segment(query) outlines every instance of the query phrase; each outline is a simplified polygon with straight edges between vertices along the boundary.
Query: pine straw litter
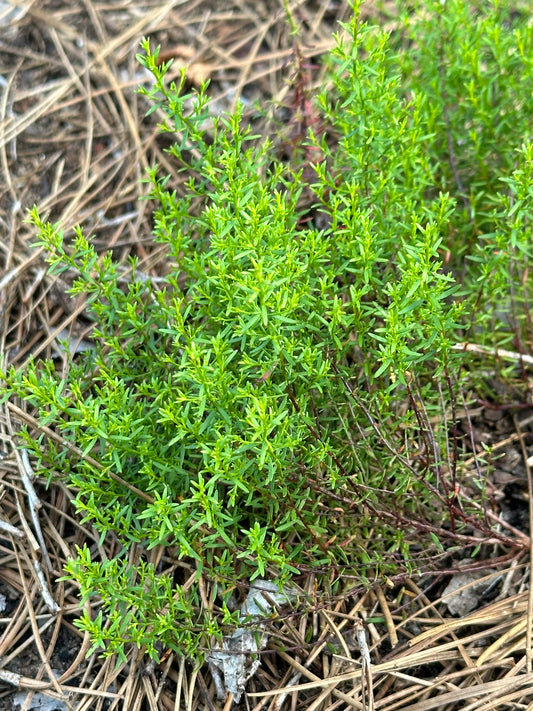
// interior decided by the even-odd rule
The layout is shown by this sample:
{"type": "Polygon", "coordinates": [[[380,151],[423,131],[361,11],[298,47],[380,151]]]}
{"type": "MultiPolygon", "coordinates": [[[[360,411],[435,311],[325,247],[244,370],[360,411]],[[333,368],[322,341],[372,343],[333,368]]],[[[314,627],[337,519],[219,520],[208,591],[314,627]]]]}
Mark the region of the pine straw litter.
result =
{"type": "MultiPolygon", "coordinates": [[[[139,268],[156,276],[165,272],[160,250],[151,239],[151,202],[142,200],[144,168],[158,162],[162,173],[176,174],[156,129],[157,115],[145,119],[147,106],[134,89],[149,79],[135,59],[143,35],[160,44],[163,60],[174,58],[174,77],[184,65],[191,87],[209,78],[213,112],[231,109],[240,96],[253,111],[254,102],[290,106],[296,70],[294,43],[281,1],[201,0],[79,2],[11,0],[0,4],[0,164],[3,178],[0,188],[0,296],[2,352],[17,366],[30,356],[62,355],[56,339],[66,337],[78,345],[84,341],[83,299],[74,302],[65,296],[66,282],[47,278],[42,253],[30,247],[35,236],[25,222],[25,211],[34,204],[69,234],[77,223],[93,236],[99,248],[139,256],[139,268]]],[[[485,574],[486,590],[497,589],[492,601],[480,595],[476,611],[451,618],[442,595],[444,577],[391,583],[390,588],[354,592],[326,605],[310,605],[305,614],[280,610],[270,629],[270,644],[240,706],[254,711],[359,709],[391,711],[533,709],[532,626],[528,551],[485,574]]],[[[192,668],[186,660],[168,652],[157,667],[144,659],[141,651],[130,650],[127,664],[87,654],[91,642],[72,625],[80,611],[75,584],[57,581],[76,544],[100,545],[97,534],[77,519],[72,506],[73,493],[58,482],[46,488],[32,479],[31,464],[14,445],[22,423],[37,424],[22,403],[9,403],[0,414],[0,604],[0,709],[37,707],[45,695],[50,709],[213,710],[232,708],[233,698],[218,703],[209,671],[192,668]]],[[[301,28],[299,48],[309,67],[309,88],[320,81],[321,59],[333,45],[332,33],[350,13],[345,1],[319,0],[288,3],[301,28]]],[[[504,442],[516,442],[531,481],[527,451],[519,431],[504,442]]],[[[313,600],[315,580],[310,576],[304,592],[313,600]]],[[[98,602],[87,602],[88,610],[95,611],[98,602]]],[[[377,20],[391,21],[376,10],[377,20]]],[[[479,585],[478,577],[464,587],[479,585]]],[[[177,190],[184,178],[174,178],[177,190]]]]}

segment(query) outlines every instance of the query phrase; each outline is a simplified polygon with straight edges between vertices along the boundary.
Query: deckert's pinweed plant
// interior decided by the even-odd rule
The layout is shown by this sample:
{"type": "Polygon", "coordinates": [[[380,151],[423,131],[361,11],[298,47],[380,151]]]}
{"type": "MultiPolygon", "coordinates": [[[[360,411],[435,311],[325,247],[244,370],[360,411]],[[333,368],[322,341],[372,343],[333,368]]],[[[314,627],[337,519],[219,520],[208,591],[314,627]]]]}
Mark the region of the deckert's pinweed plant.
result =
{"type": "Polygon", "coordinates": [[[358,1],[351,22],[338,34],[327,83],[316,104],[321,120],[311,126],[301,153],[317,157],[311,167],[282,160],[283,135],[260,139],[246,126],[240,106],[234,114],[212,118],[205,87],[193,95],[185,93],[185,80],[165,85],[167,67],[145,40],[139,61],[154,74],[153,89],[141,90],[166,117],[159,129],[176,137],[170,150],[187,179],[184,195],[172,189],[171,178],[150,169],[151,197],[157,201],[153,237],[167,246],[173,269],[158,283],[138,272],[134,257],[126,270],[108,254],[100,255],[78,229],[72,242],[32,210],[53,275],[72,269],[78,275],[70,292],[86,295],[95,348],[74,356],[63,380],[52,362],[31,361],[24,370],[4,373],[8,396],[15,393],[37,409],[40,421],[61,435],[64,447],[35,432],[22,433],[45,478],[63,476],[75,491],[78,513],[105,538],[115,536],[119,553],[103,560],[96,549],[80,548],[65,571],[80,584],[82,598],[98,594],[103,606],[94,620],[84,613],[79,625],[92,633],[95,647],[124,658],[124,645],[135,642],[157,657],[156,640],[194,658],[234,619],[225,602],[235,586],[262,577],[283,582],[301,580],[310,570],[323,575],[324,590],[342,590],[342,580],[364,582],[424,565],[444,547],[479,543],[473,531],[490,528],[465,491],[462,505],[457,502],[462,483],[457,451],[448,438],[446,410],[454,411],[460,383],[474,366],[458,344],[470,339],[482,346],[530,349],[530,288],[533,145],[531,141],[533,32],[528,23],[517,23],[499,2],[412,2],[392,35],[360,22],[358,1]],[[202,600],[198,581],[208,580],[216,605],[211,611],[202,600]],[[163,547],[167,567],[156,569],[148,552],[163,547]]]}

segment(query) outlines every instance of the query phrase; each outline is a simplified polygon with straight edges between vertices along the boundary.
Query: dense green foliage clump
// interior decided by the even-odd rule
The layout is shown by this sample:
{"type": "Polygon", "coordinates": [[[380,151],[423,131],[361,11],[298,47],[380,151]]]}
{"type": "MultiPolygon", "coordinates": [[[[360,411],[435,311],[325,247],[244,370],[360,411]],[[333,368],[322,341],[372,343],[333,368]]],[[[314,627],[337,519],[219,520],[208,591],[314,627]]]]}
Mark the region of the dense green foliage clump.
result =
{"type": "Polygon", "coordinates": [[[469,340],[482,347],[529,350],[531,334],[529,315],[532,197],[533,27],[497,2],[423,1],[401,8],[396,30],[389,34],[360,22],[358,2],[351,23],[340,31],[315,119],[289,162],[282,159],[281,137],[260,141],[242,119],[242,113],[212,118],[205,89],[192,96],[183,92],[184,84],[165,86],[166,67],[144,41],[142,62],[154,75],[151,102],[167,116],[160,129],[176,136],[171,152],[187,175],[185,194],[173,191],[170,178],[149,171],[156,241],[166,244],[173,267],[161,282],[139,273],[133,259],[126,270],[109,255],[99,255],[79,230],[68,245],[59,230],[32,213],[54,275],[73,268],[78,275],[71,293],[86,294],[95,348],[75,356],[62,380],[53,363],[32,362],[23,372],[4,373],[9,389],[38,408],[40,420],[64,437],[65,447],[41,437],[26,437],[44,476],[64,475],[77,494],[77,510],[103,537],[116,536],[118,556],[103,561],[96,550],[81,549],[66,571],[80,583],[82,596],[101,595],[102,613],[80,621],[106,653],[122,653],[126,642],[144,644],[153,655],[155,640],[194,657],[232,616],[223,602],[236,584],[263,577],[283,582],[316,571],[333,585],[342,577],[363,582],[418,564],[458,533],[469,534],[477,508],[453,503],[462,483],[458,457],[447,436],[446,416],[470,372],[469,357],[458,345],[469,340]],[[163,545],[177,563],[159,572],[149,560],[149,550],[163,545]],[[198,579],[211,580],[219,615],[203,608],[198,579]]]}

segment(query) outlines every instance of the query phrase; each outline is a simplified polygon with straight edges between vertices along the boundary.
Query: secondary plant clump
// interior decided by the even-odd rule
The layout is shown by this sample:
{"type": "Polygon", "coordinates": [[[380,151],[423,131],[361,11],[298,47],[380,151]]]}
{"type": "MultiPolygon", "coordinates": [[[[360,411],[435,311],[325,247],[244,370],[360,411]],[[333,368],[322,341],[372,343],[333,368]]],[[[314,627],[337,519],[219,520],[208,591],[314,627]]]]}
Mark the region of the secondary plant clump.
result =
{"type": "Polygon", "coordinates": [[[159,281],[139,272],[134,257],[126,266],[97,251],[79,229],[72,241],[32,211],[53,274],[76,272],[71,294],[86,296],[94,347],[74,356],[62,378],[53,362],[31,361],[24,370],[5,372],[6,397],[16,394],[37,410],[40,422],[60,435],[63,445],[36,431],[23,433],[24,444],[38,460],[38,473],[49,479],[61,475],[76,493],[77,511],[102,537],[115,537],[117,556],[102,560],[96,548],[81,547],[65,571],[80,584],[82,598],[99,595],[102,609],[93,619],[85,611],[78,624],[91,632],[95,648],[124,657],[125,644],[135,643],[157,657],[157,642],[196,658],[237,619],[226,604],[234,589],[259,577],[285,583],[303,581],[310,571],[323,577],[325,593],[423,566],[454,546],[474,546],[491,525],[479,504],[487,483],[481,475],[461,470],[461,444],[453,432],[456,403],[474,382],[473,357],[460,346],[467,341],[482,347],[531,350],[530,283],[533,146],[531,141],[533,29],[496,2],[422,2],[399,14],[398,29],[390,34],[361,22],[358,1],[351,22],[339,32],[326,83],[316,102],[316,116],[289,163],[282,158],[281,138],[259,139],[243,119],[242,106],[232,115],[211,117],[206,86],[191,96],[184,82],[165,84],[166,66],[145,40],[140,61],[154,75],[153,89],[142,90],[165,117],[160,129],[176,139],[170,150],[188,180],[179,194],[155,166],[148,174],[154,211],[154,239],[167,246],[171,270],[159,281]],[[212,606],[202,598],[199,581],[208,581],[212,606]],[[165,565],[156,567],[149,552],[159,549],[165,565]]]}

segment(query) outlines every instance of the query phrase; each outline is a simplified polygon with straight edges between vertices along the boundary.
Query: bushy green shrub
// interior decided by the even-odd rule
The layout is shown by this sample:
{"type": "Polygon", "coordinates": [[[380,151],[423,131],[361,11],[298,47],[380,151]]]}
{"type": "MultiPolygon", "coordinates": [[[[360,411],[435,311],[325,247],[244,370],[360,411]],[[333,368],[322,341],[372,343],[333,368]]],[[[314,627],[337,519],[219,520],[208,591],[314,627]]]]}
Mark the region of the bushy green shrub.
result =
{"type": "Polygon", "coordinates": [[[329,581],[367,581],[421,564],[445,541],[468,543],[473,521],[486,526],[477,508],[455,503],[461,484],[458,462],[447,439],[445,414],[474,366],[458,344],[471,339],[481,346],[530,348],[529,300],[531,251],[533,30],[528,22],[518,22],[499,2],[411,2],[391,35],[360,22],[358,2],[351,23],[339,33],[327,81],[315,108],[320,119],[301,145],[301,156],[313,155],[313,166],[282,161],[276,142],[254,136],[238,109],[233,115],[211,118],[205,89],[192,96],[184,92],[185,81],[165,86],[166,69],[144,40],[141,61],[155,76],[149,99],[167,116],[161,130],[176,136],[171,152],[187,177],[185,194],[178,194],[155,167],[149,173],[156,240],[167,245],[172,267],[161,283],[139,273],[133,258],[126,269],[107,255],[99,255],[79,230],[67,245],[60,230],[31,212],[54,275],[73,268],[78,275],[71,293],[86,294],[95,348],[75,356],[63,380],[52,363],[32,362],[21,372],[4,373],[8,389],[37,408],[40,420],[64,437],[65,447],[28,433],[24,443],[39,459],[39,474],[64,477],[75,490],[78,511],[103,537],[115,536],[120,550],[111,561],[83,547],[66,572],[80,583],[82,596],[100,595],[103,611],[92,621],[85,613],[79,624],[92,632],[95,647],[123,655],[125,642],[143,645],[156,656],[155,640],[195,657],[232,617],[224,603],[234,586],[261,577],[297,581],[313,570],[329,581]],[[156,571],[144,554],[157,545],[187,564],[156,571]],[[212,582],[220,615],[203,608],[198,585],[200,575],[212,582]]]}

